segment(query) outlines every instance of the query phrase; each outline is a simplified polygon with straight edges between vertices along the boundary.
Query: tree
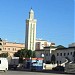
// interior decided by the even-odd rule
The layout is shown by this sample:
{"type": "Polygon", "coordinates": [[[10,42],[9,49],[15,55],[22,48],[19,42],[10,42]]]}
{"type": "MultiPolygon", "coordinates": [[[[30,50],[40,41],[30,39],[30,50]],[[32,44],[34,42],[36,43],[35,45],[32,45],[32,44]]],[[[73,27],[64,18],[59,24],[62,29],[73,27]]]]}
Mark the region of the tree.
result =
{"type": "Polygon", "coordinates": [[[31,50],[28,50],[27,53],[26,57],[30,58],[31,56],[32,58],[32,54],[33,54],[31,50]]]}
{"type": "Polygon", "coordinates": [[[0,53],[0,57],[8,57],[8,53],[2,53],[1,55],[0,53]]]}
{"type": "Polygon", "coordinates": [[[35,52],[34,50],[32,56],[32,57],[36,57],[35,52]]]}
{"type": "Polygon", "coordinates": [[[13,55],[17,57],[22,57],[23,59],[23,57],[27,58],[34,57],[35,56],[35,52],[31,50],[23,49],[20,50],[13,55]]]}
{"type": "Polygon", "coordinates": [[[56,59],[54,53],[51,57],[51,63],[54,64],[55,64],[56,59]]]}

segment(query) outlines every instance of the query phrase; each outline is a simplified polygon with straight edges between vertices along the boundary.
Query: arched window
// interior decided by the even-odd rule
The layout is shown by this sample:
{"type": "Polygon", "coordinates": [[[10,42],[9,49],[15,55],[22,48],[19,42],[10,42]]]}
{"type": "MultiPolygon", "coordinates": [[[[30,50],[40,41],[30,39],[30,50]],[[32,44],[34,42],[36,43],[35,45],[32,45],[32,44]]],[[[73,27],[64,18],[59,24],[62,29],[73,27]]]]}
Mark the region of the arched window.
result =
{"type": "Polygon", "coordinates": [[[1,47],[0,50],[2,50],[1,47]]]}
{"type": "Polygon", "coordinates": [[[0,43],[1,46],[3,44],[1,43],[0,43]]]}

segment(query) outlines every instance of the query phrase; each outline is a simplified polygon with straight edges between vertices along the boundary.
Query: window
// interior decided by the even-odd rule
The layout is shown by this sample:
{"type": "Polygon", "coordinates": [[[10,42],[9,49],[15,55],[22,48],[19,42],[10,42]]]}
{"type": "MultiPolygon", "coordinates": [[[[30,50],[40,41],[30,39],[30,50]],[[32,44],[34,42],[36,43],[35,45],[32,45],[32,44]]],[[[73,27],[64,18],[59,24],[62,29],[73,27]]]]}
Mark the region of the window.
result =
{"type": "Polygon", "coordinates": [[[72,51],[70,54],[72,55],[72,51]]]}
{"type": "Polygon", "coordinates": [[[6,48],[5,49],[6,51],[6,48]]]}
{"type": "Polygon", "coordinates": [[[62,53],[60,53],[60,56],[62,56],[62,53]]]}
{"type": "Polygon", "coordinates": [[[7,49],[10,50],[10,48],[7,49]]]}
{"type": "Polygon", "coordinates": [[[58,65],[58,60],[57,63],[58,65]]]}
{"type": "Polygon", "coordinates": [[[66,54],[69,55],[69,54],[70,53],[66,54]]]}
{"type": "Polygon", "coordinates": [[[3,49],[4,51],[4,48],[3,49]]]}
{"type": "Polygon", "coordinates": [[[57,56],[59,56],[59,53],[57,53],[57,56]]]}
{"type": "Polygon", "coordinates": [[[1,46],[3,44],[1,43],[0,43],[1,46]]]}
{"type": "Polygon", "coordinates": [[[16,52],[16,47],[15,50],[16,52]]]}
{"type": "Polygon", "coordinates": [[[67,53],[64,53],[64,57],[66,54],[67,53]]]}
{"type": "Polygon", "coordinates": [[[0,50],[2,50],[1,47],[0,50]]]}
{"type": "Polygon", "coordinates": [[[14,52],[14,47],[13,50],[14,52]]]}

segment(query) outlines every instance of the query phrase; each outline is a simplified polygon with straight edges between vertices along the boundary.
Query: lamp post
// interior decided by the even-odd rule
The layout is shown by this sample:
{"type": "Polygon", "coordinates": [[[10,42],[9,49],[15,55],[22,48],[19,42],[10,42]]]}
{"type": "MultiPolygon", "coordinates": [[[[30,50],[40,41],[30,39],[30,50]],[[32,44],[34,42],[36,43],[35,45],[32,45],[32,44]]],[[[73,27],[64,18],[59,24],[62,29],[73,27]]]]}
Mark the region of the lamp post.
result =
{"type": "Polygon", "coordinates": [[[41,54],[41,55],[43,59],[43,63],[44,61],[44,54],[41,54]]]}
{"type": "Polygon", "coordinates": [[[43,54],[41,54],[41,55],[43,59],[43,64],[42,62],[43,68],[44,69],[45,69],[45,65],[44,60],[45,55],[43,54]]]}
{"type": "Polygon", "coordinates": [[[30,56],[30,71],[32,68],[32,63],[31,65],[32,61],[32,58],[30,56]]]}

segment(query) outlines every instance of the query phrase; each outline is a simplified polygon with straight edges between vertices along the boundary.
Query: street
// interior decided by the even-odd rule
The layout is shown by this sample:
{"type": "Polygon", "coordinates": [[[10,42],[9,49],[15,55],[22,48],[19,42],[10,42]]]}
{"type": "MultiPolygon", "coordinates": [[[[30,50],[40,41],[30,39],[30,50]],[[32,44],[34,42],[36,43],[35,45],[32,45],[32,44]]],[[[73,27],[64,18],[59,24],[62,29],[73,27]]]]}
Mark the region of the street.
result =
{"type": "Polygon", "coordinates": [[[68,75],[66,74],[60,74],[52,73],[48,73],[38,72],[34,72],[22,71],[10,71],[4,72],[0,71],[0,75],[68,75]]]}

